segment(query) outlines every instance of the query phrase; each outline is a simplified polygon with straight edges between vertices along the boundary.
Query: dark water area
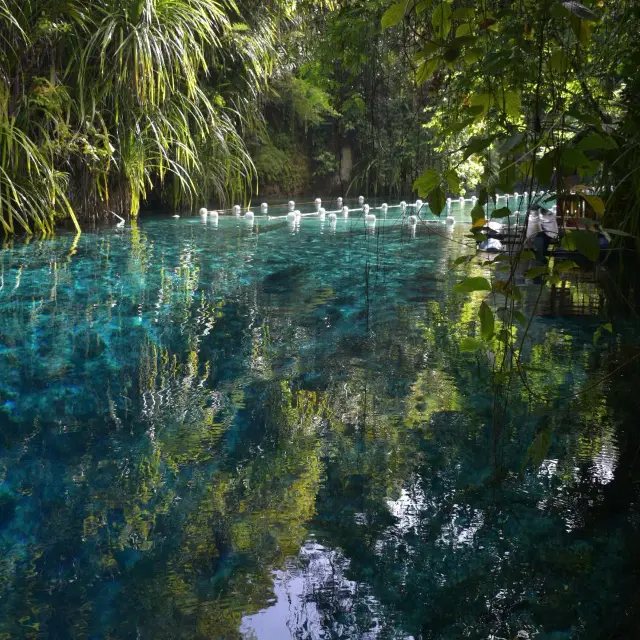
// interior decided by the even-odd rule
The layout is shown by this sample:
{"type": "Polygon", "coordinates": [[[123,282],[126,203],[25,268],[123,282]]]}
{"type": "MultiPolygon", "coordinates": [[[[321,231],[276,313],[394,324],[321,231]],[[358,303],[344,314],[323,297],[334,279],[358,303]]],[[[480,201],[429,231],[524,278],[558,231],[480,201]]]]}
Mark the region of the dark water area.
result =
{"type": "Polygon", "coordinates": [[[463,275],[451,262],[469,251],[460,210],[457,225],[419,224],[415,232],[391,214],[370,230],[357,215],[333,224],[305,217],[297,227],[282,220],[220,218],[218,225],[195,218],[145,217],[132,226],[9,246],[0,251],[0,638],[141,638],[586,639],[638,637],[640,594],[640,366],[630,361],[640,350],[634,317],[609,318],[602,288],[590,279],[553,288],[524,283],[524,311],[537,309],[523,356],[527,382],[513,378],[505,428],[496,432],[491,372],[487,358],[460,352],[460,341],[475,331],[482,294],[460,295],[450,289],[463,275]],[[615,330],[594,343],[594,330],[611,319],[615,330]]]}

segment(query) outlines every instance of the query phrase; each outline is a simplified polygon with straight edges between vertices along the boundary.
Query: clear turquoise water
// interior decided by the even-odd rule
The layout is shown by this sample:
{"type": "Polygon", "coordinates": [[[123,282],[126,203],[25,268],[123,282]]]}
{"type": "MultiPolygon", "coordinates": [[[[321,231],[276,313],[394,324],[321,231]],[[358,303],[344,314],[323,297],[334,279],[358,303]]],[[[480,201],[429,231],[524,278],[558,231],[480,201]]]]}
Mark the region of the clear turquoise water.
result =
{"type": "MultiPolygon", "coordinates": [[[[0,638],[573,638],[632,637],[638,573],[638,477],[635,462],[638,373],[630,369],[593,388],[594,381],[615,372],[628,339],[621,331],[593,346],[593,331],[602,321],[599,290],[592,284],[544,293],[525,354],[533,396],[515,380],[505,432],[494,433],[488,362],[459,350],[460,339],[474,332],[479,298],[450,293],[461,273],[450,268],[452,260],[467,252],[464,225],[419,225],[415,235],[393,215],[370,231],[356,215],[333,226],[307,217],[297,229],[282,221],[221,219],[217,226],[196,218],[144,217],[137,225],[9,246],[0,252],[0,638]],[[537,467],[527,456],[542,431],[552,438],[537,467]],[[495,442],[505,469],[495,473],[495,442]]],[[[531,309],[539,288],[525,286],[525,307],[531,309]]],[[[461,222],[469,211],[452,211],[461,222]]]]}

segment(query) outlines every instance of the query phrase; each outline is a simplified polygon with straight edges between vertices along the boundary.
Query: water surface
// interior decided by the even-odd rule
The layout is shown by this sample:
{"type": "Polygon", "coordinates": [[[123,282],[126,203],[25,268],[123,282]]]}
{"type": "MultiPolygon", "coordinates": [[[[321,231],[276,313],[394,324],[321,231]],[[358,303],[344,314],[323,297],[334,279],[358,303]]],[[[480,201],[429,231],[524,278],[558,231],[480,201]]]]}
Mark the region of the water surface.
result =
{"type": "MultiPolygon", "coordinates": [[[[192,217],[148,216],[131,226],[8,246],[0,254],[0,638],[577,638],[628,637],[637,581],[638,508],[633,431],[638,375],[614,376],[626,339],[621,330],[593,345],[593,332],[605,319],[601,292],[593,282],[544,290],[525,353],[528,386],[514,380],[506,429],[495,435],[490,368],[485,358],[459,352],[461,339],[474,333],[482,295],[453,295],[450,287],[462,277],[451,261],[469,251],[462,222],[468,212],[453,204],[459,225],[419,224],[414,231],[394,213],[370,230],[356,214],[333,224],[305,217],[298,227],[279,220],[221,218],[217,226],[192,217]]],[[[533,308],[540,287],[525,284],[525,310],[533,308]]]]}

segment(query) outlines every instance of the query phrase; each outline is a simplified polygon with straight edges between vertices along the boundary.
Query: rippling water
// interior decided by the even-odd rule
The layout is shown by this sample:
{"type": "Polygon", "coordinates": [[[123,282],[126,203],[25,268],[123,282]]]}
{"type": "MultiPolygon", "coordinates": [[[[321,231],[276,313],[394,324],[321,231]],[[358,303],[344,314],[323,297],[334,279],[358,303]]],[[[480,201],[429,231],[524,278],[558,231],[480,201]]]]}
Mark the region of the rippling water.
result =
{"type": "MultiPolygon", "coordinates": [[[[602,322],[602,293],[593,282],[544,290],[525,353],[528,386],[514,380],[505,431],[495,435],[490,367],[484,359],[460,352],[459,341],[474,331],[481,295],[453,295],[450,287],[462,277],[450,263],[467,252],[464,225],[418,225],[416,233],[392,215],[369,230],[357,216],[332,224],[305,217],[297,228],[282,220],[220,218],[218,226],[192,218],[147,217],[131,227],[8,246],[0,254],[0,638],[554,638],[625,637],[638,565],[632,550],[640,519],[633,473],[633,424],[639,404],[623,385],[637,383],[637,378],[613,376],[629,338],[621,330],[593,345],[593,332],[602,322]],[[496,442],[503,466],[495,468],[496,442]]],[[[525,284],[524,309],[533,309],[540,287],[525,284]]]]}

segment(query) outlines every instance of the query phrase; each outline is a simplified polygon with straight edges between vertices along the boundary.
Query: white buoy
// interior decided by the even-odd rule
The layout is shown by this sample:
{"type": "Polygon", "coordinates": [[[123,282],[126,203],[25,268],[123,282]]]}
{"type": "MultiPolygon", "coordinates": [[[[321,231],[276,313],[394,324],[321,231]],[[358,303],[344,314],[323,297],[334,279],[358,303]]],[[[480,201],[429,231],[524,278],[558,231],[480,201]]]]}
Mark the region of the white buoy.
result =
{"type": "Polygon", "coordinates": [[[475,196],[472,196],[471,200],[472,202],[476,202],[478,200],[477,196],[473,195],[475,196]]]}
{"type": "Polygon", "coordinates": [[[514,198],[517,198],[515,199],[519,198],[519,193],[517,192],[514,193],[514,198]]]}
{"type": "Polygon", "coordinates": [[[219,215],[218,211],[210,211],[208,216],[211,219],[215,221],[217,221],[219,217],[219,215]]]}
{"type": "Polygon", "coordinates": [[[299,222],[302,216],[300,211],[298,210],[297,209],[294,213],[296,221],[299,222]]]}
{"type": "Polygon", "coordinates": [[[423,206],[423,201],[419,199],[416,202],[415,207],[416,205],[416,211],[419,213],[423,206]]]}
{"type": "Polygon", "coordinates": [[[524,195],[525,198],[528,198],[529,195],[527,191],[525,191],[523,195],[524,195]]]}
{"type": "Polygon", "coordinates": [[[464,196],[461,196],[459,197],[459,201],[462,205],[465,201],[465,200],[464,196]]]}
{"type": "Polygon", "coordinates": [[[346,206],[345,205],[342,209],[342,213],[344,218],[347,218],[349,214],[349,208],[346,206]]]}
{"type": "Polygon", "coordinates": [[[452,202],[452,198],[448,197],[450,198],[447,198],[447,201],[446,201],[449,206],[452,202]]]}
{"type": "Polygon", "coordinates": [[[324,221],[326,217],[326,211],[325,209],[321,207],[319,210],[319,219],[322,221],[324,221]]]}
{"type": "Polygon", "coordinates": [[[287,214],[287,221],[290,222],[295,222],[296,220],[296,216],[295,212],[291,211],[287,214]]]}
{"type": "Polygon", "coordinates": [[[388,205],[387,203],[383,203],[381,206],[382,215],[386,217],[386,216],[388,212],[388,205]]]}
{"type": "Polygon", "coordinates": [[[361,206],[364,204],[365,200],[364,196],[359,196],[358,201],[361,206]]]}
{"type": "Polygon", "coordinates": [[[335,222],[337,219],[337,214],[335,213],[330,213],[328,217],[331,222],[335,222]]]}
{"type": "Polygon", "coordinates": [[[233,209],[235,215],[238,217],[241,215],[241,209],[240,205],[235,205],[233,209]]]}
{"type": "Polygon", "coordinates": [[[244,218],[248,220],[253,220],[254,218],[254,212],[249,210],[245,213],[244,218]]]}
{"type": "Polygon", "coordinates": [[[202,217],[200,218],[206,219],[208,215],[208,210],[205,208],[201,208],[199,212],[199,215],[202,217]]]}
{"type": "Polygon", "coordinates": [[[337,204],[338,208],[342,208],[343,204],[343,199],[342,197],[338,197],[337,200],[337,204]]]}
{"type": "Polygon", "coordinates": [[[454,225],[456,224],[456,220],[455,217],[451,216],[447,216],[446,219],[446,224],[449,225],[454,225]]]}
{"type": "Polygon", "coordinates": [[[322,200],[319,198],[318,197],[315,201],[316,210],[319,211],[322,206],[322,200]]]}
{"type": "Polygon", "coordinates": [[[376,217],[375,214],[370,213],[370,206],[365,204],[363,209],[364,211],[365,225],[370,226],[375,225],[376,221],[376,217]]]}
{"type": "Polygon", "coordinates": [[[370,205],[366,204],[363,207],[363,212],[365,216],[369,214],[370,210],[370,205]]]}
{"type": "Polygon", "coordinates": [[[536,195],[536,191],[532,191],[531,194],[532,197],[535,197],[536,195]]]}
{"type": "Polygon", "coordinates": [[[545,191],[540,191],[538,195],[543,196],[545,193],[545,191]]]}
{"type": "Polygon", "coordinates": [[[177,219],[180,218],[180,215],[176,214],[171,217],[177,219]]]}
{"type": "Polygon", "coordinates": [[[406,201],[401,201],[400,206],[402,213],[406,212],[407,206],[407,205],[406,201]]]}
{"type": "Polygon", "coordinates": [[[418,225],[417,224],[417,220],[418,220],[417,216],[413,215],[410,215],[407,220],[409,225],[412,226],[418,225]]]}
{"type": "Polygon", "coordinates": [[[289,201],[288,206],[289,211],[294,211],[295,209],[295,202],[293,201],[289,201]]]}
{"type": "Polygon", "coordinates": [[[268,208],[269,208],[267,203],[262,203],[261,206],[261,211],[264,215],[265,214],[268,212],[268,208]]]}

